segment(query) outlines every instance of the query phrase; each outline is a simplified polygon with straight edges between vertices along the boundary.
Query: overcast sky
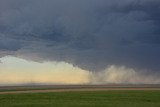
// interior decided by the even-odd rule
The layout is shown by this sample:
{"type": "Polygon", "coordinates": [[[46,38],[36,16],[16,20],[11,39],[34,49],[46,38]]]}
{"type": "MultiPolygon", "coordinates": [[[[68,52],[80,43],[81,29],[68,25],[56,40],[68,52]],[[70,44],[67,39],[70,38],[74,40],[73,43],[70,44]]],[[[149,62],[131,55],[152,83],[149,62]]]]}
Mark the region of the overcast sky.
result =
{"type": "Polygon", "coordinates": [[[160,0],[0,0],[0,57],[3,58],[8,55],[20,58],[38,63],[53,62],[62,62],[73,65],[73,67],[77,67],[81,69],[97,73],[104,70],[108,67],[113,65],[119,67],[131,68],[133,70],[139,73],[143,72],[147,75],[160,75],[160,0]]]}

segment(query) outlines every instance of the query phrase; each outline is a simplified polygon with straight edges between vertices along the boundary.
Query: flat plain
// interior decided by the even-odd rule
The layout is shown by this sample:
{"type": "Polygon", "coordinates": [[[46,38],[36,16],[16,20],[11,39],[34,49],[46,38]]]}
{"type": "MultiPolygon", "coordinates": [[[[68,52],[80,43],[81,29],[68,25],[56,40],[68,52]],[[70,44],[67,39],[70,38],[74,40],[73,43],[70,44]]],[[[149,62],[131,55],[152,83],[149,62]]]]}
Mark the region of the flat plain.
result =
{"type": "Polygon", "coordinates": [[[59,85],[55,86],[57,85],[52,86],[50,85],[48,86],[18,86],[0,87],[0,107],[160,107],[160,90],[159,85],[128,85],[59,85]]]}

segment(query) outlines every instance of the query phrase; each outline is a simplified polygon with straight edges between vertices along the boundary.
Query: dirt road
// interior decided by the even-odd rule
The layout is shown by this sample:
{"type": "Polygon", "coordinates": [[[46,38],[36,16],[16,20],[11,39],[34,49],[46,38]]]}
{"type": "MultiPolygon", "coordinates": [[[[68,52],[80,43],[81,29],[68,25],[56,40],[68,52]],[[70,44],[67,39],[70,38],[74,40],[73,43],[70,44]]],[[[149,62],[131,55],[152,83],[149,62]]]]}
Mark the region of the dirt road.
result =
{"type": "Polygon", "coordinates": [[[144,90],[148,91],[155,90],[160,90],[160,87],[158,86],[156,87],[143,86],[144,87],[140,86],[127,86],[129,87],[125,86],[126,87],[122,86],[124,87],[120,86],[122,87],[118,86],[96,86],[98,87],[94,86],[56,86],[58,87],[54,86],[41,86],[37,88],[38,87],[33,87],[34,86],[30,87],[0,87],[0,94],[11,94],[26,93],[39,93],[54,92],[66,92],[75,91],[73,92],[80,91],[107,91],[116,90],[114,91],[119,90],[144,90]]]}

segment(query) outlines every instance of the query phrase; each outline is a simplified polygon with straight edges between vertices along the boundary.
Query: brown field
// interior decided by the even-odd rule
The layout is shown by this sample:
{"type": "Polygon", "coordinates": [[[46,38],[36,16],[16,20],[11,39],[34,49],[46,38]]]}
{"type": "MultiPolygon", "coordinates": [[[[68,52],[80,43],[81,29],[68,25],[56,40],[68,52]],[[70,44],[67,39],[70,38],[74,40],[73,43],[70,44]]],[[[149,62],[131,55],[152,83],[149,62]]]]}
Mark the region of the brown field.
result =
{"type": "Polygon", "coordinates": [[[158,84],[146,84],[140,85],[120,84],[121,85],[114,84],[110,84],[108,85],[35,85],[19,86],[0,86],[0,94],[8,94],[25,93],[36,93],[53,92],[59,92],[80,91],[101,91],[118,90],[160,90],[160,85],[158,84]]]}

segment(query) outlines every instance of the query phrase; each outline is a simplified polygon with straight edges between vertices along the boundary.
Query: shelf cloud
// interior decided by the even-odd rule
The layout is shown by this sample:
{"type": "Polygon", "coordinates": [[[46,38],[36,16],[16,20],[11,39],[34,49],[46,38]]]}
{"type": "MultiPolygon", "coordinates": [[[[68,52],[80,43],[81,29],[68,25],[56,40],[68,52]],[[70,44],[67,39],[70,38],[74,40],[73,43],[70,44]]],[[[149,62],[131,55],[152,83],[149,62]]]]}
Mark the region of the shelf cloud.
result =
{"type": "MultiPolygon", "coordinates": [[[[84,70],[91,71],[97,75],[100,72],[105,70],[109,66],[124,67],[133,69],[138,73],[133,75],[136,77],[142,72],[146,75],[160,75],[160,62],[159,58],[160,54],[160,1],[158,0],[85,0],[15,0],[0,0],[0,57],[11,56],[18,57],[30,61],[34,61],[38,63],[43,63],[48,61],[52,61],[69,63],[84,70]]],[[[113,73],[119,73],[119,70],[113,73]]],[[[126,74],[128,73],[123,72],[122,73],[126,74]]]]}

